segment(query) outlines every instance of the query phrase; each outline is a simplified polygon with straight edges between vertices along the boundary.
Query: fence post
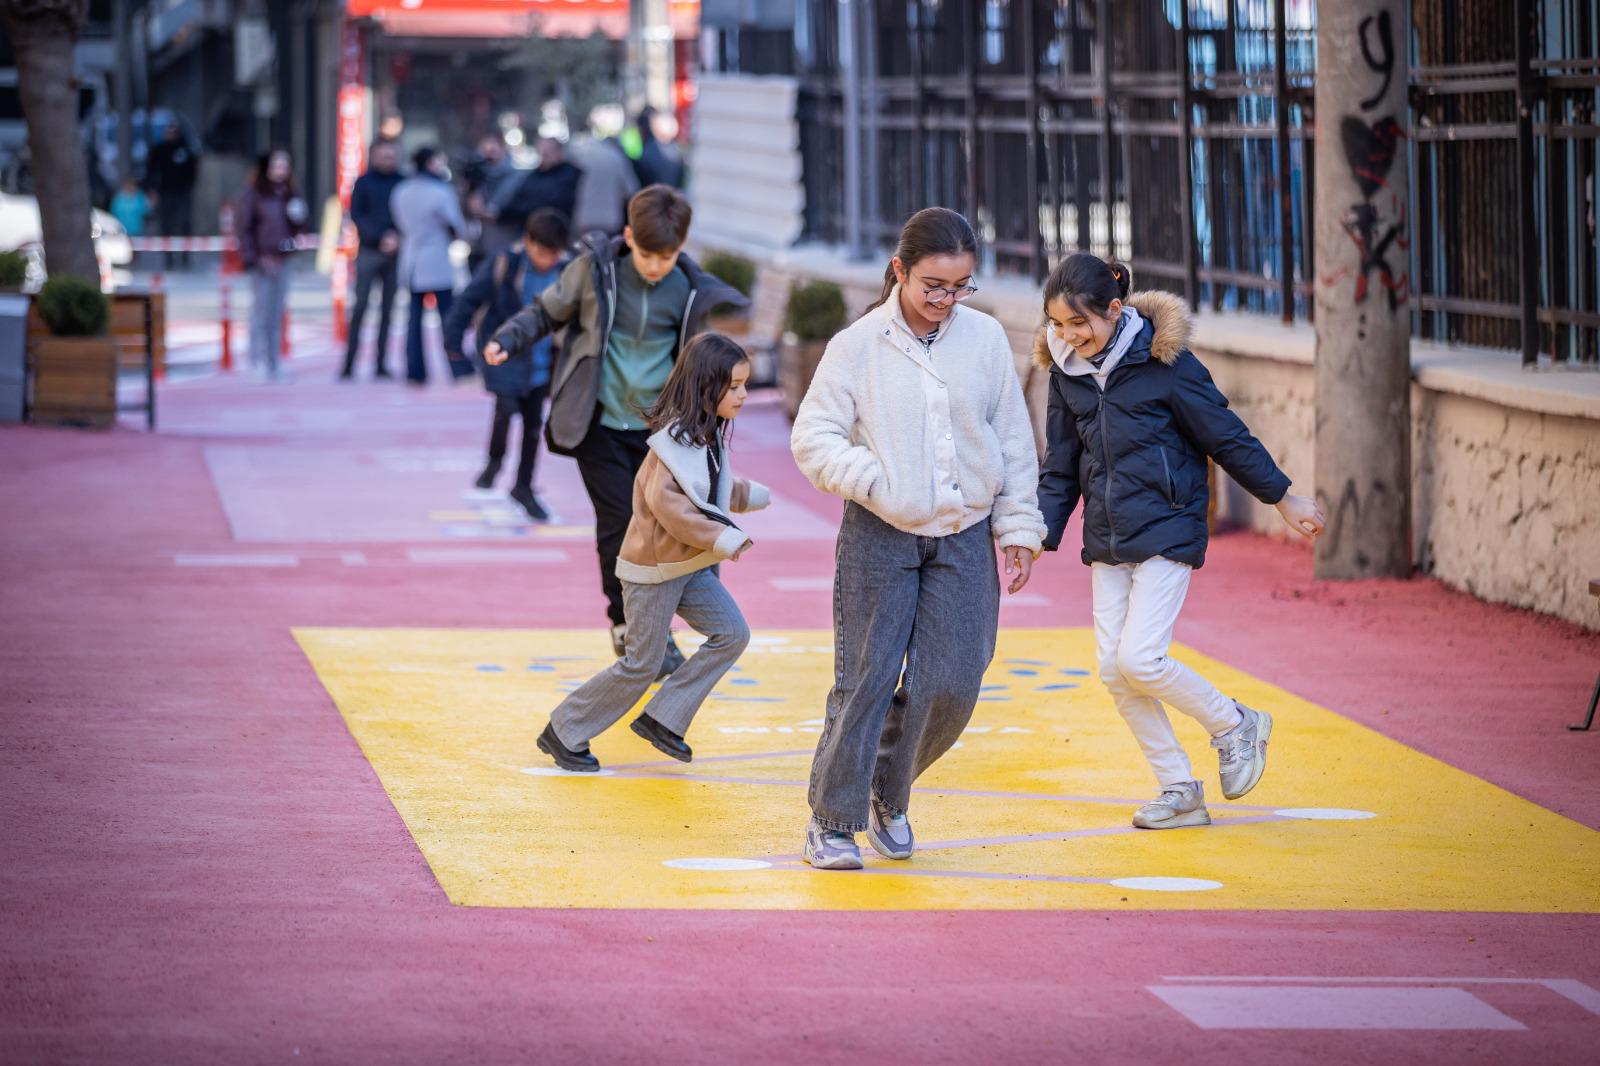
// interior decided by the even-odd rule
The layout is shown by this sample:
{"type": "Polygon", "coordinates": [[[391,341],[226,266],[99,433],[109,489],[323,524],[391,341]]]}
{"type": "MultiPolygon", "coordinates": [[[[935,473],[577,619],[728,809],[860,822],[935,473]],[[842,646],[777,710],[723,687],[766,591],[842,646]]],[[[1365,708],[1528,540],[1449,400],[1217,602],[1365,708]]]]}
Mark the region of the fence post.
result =
{"type": "Polygon", "coordinates": [[[1410,339],[1408,243],[1409,0],[1349,0],[1318,9],[1316,112],[1315,417],[1314,460],[1316,496],[1328,519],[1328,530],[1316,543],[1314,573],[1320,580],[1409,575],[1411,570],[1410,339]]]}
{"type": "Polygon", "coordinates": [[[1183,197],[1180,205],[1185,296],[1192,311],[1199,307],[1199,286],[1195,234],[1193,169],[1193,74],[1192,70],[1190,0],[1180,0],[1179,49],[1179,91],[1180,165],[1179,182],[1183,197]]]}
{"type": "Polygon", "coordinates": [[[1535,25],[1533,0],[1515,0],[1515,44],[1517,117],[1516,138],[1518,157],[1517,180],[1517,221],[1520,301],[1520,336],[1522,365],[1527,368],[1537,364],[1539,340],[1538,310],[1539,304],[1539,235],[1537,227],[1537,166],[1534,136],[1534,113],[1537,89],[1532,65],[1535,25]]]}
{"type": "Polygon", "coordinates": [[[1292,324],[1294,317],[1294,259],[1292,175],[1290,162],[1288,57],[1287,53],[1286,0],[1274,0],[1274,45],[1275,67],[1274,109],[1279,203],[1280,247],[1280,292],[1282,322],[1292,324]]]}

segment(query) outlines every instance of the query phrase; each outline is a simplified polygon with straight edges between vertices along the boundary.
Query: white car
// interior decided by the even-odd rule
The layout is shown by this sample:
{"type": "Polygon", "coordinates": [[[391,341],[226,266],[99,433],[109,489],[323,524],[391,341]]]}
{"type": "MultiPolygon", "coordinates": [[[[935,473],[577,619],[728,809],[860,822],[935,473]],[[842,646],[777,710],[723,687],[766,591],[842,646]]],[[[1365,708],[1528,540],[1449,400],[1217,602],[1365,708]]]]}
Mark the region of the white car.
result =
{"type": "MultiPolygon", "coordinates": [[[[42,228],[36,197],[0,193],[0,250],[23,250],[30,256],[30,283],[43,278],[42,228]]],[[[132,244],[124,227],[115,217],[104,211],[92,209],[92,235],[98,260],[104,265],[124,267],[131,263],[133,256],[132,244]]]]}

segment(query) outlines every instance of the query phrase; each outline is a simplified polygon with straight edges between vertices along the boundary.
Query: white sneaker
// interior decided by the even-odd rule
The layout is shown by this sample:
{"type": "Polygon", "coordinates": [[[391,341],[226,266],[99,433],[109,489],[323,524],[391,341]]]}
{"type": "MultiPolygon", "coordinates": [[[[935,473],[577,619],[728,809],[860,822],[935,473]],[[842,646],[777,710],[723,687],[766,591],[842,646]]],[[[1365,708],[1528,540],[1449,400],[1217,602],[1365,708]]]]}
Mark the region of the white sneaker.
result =
{"type": "Polygon", "coordinates": [[[853,834],[836,831],[821,826],[813,819],[808,824],[803,854],[804,860],[815,868],[826,870],[859,870],[863,868],[860,851],[853,834]]]}
{"type": "Polygon", "coordinates": [[[1133,827],[1145,829],[1168,829],[1209,825],[1211,820],[1204,802],[1202,781],[1190,781],[1165,785],[1157,799],[1138,808],[1132,819],[1133,827]]]}
{"type": "Polygon", "coordinates": [[[1272,719],[1269,714],[1248,708],[1235,702],[1243,717],[1240,724],[1228,732],[1212,738],[1210,744],[1219,751],[1219,777],[1224,796],[1229,800],[1240,798],[1252,790],[1262,777],[1266,764],[1268,741],[1272,728],[1272,719]]]}
{"type": "Polygon", "coordinates": [[[906,813],[895,813],[873,796],[869,808],[869,825],[867,831],[868,841],[874,849],[886,858],[897,860],[909,859],[914,852],[914,836],[906,813]]]}

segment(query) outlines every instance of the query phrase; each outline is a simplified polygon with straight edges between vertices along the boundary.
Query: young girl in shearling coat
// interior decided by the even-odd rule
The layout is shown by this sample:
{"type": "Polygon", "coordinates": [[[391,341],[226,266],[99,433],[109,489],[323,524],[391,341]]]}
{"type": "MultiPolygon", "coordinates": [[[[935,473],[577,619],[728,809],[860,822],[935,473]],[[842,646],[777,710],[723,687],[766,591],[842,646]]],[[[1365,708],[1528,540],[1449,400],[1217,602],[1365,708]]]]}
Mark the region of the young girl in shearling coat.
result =
{"type": "Polygon", "coordinates": [[[628,622],[624,656],[562,700],[537,743],[562,769],[591,773],[601,769],[588,744],[636,704],[657,677],[675,613],[707,639],[666,681],[631,724],[633,731],[668,756],[687,763],[693,755],[683,736],[706,697],[747,646],[751,633],[737,605],[714,569],[721,561],[736,561],[752,543],[731,515],[765,508],[771,497],[765,485],[733,477],[727,461],[727,430],[744,403],[750,367],[746,354],[735,342],[719,334],[703,333],[693,339],[678,358],[656,405],[648,413],[650,450],[633,484],[633,512],[617,562],[628,622]]]}

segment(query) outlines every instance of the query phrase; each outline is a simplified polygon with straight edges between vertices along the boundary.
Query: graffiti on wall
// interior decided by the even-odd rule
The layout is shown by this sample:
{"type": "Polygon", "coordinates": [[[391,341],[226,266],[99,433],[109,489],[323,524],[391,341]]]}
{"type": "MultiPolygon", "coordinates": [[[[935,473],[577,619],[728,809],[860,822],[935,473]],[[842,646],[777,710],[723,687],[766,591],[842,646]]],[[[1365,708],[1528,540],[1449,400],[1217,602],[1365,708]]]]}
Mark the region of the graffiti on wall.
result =
{"type": "Polygon", "coordinates": [[[1374,80],[1374,92],[1360,102],[1360,113],[1343,115],[1338,125],[1344,158],[1361,194],[1361,200],[1351,205],[1340,224],[1357,251],[1357,263],[1322,278],[1323,285],[1335,285],[1354,275],[1354,302],[1364,305],[1374,279],[1385,292],[1391,312],[1409,301],[1410,281],[1405,265],[1409,244],[1406,198],[1390,183],[1403,184],[1404,173],[1393,173],[1397,154],[1407,133],[1394,115],[1375,116],[1388,93],[1395,74],[1396,58],[1391,16],[1387,11],[1363,19],[1359,27],[1360,52],[1365,68],[1374,80]],[[1400,267],[1393,266],[1391,260],[1398,255],[1400,267]]]}

